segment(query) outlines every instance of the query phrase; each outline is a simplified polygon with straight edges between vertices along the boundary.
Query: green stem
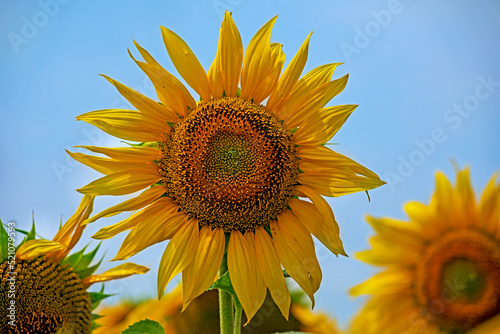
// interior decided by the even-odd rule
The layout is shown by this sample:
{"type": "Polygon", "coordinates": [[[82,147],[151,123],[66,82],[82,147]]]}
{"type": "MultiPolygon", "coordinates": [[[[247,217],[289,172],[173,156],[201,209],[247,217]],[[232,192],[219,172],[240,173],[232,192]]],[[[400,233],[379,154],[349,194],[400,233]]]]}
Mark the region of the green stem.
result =
{"type": "Polygon", "coordinates": [[[242,311],[242,307],[240,303],[235,303],[235,321],[234,334],[241,334],[241,325],[242,311]]]}
{"type": "MultiPolygon", "coordinates": [[[[220,322],[221,334],[233,334],[234,323],[233,304],[233,300],[231,294],[227,291],[219,289],[219,300],[220,318],[220,322]]],[[[219,272],[219,278],[228,271],[227,260],[227,253],[225,253],[222,260],[221,266],[219,272]]]]}

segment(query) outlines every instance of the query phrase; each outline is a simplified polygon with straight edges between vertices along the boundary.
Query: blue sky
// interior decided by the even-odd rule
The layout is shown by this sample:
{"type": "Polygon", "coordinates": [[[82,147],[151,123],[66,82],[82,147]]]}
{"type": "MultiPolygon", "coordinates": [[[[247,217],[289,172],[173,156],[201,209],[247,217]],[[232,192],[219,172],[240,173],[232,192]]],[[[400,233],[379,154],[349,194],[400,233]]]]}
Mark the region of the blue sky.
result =
{"type": "MultiPolygon", "coordinates": [[[[43,0],[39,1],[1,1],[0,6],[0,110],[1,114],[0,217],[4,221],[16,221],[19,228],[28,229],[33,211],[41,235],[48,238],[56,233],[61,216],[66,220],[75,210],[81,197],[75,190],[98,177],[97,173],[71,160],[64,151],[76,145],[119,146],[120,142],[87,124],[75,121],[75,116],[92,110],[128,107],[113,87],[98,74],[103,73],[154,98],[154,90],[146,77],[127,55],[127,47],[135,54],[132,38],[136,40],[170,71],[176,73],[162,42],[160,25],[176,32],[188,43],[207,70],[215,54],[223,10],[231,10],[245,46],[259,28],[273,16],[278,15],[271,41],[281,43],[289,61],[309,33],[313,31],[306,70],[330,62],[345,62],[333,76],[351,75],[346,90],[328,104],[356,104],[360,105],[334,139],[339,145],[334,148],[378,173],[389,184],[371,192],[371,203],[363,193],[329,199],[341,228],[341,235],[348,255],[367,248],[367,238],[373,233],[363,218],[366,214],[404,218],[401,206],[409,200],[428,201],[434,187],[434,174],[439,169],[454,178],[452,159],[461,166],[470,165],[473,182],[477,192],[482,190],[487,180],[500,166],[499,144],[500,116],[500,4],[496,1],[355,1],[321,0],[307,4],[303,1],[251,1],[247,0],[193,1],[93,1],[43,0]]],[[[347,288],[367,278],[377,270],[351,258],[336,258],[318,244],[317,250],[324,273],[322,286],[317,294],[317,309],[326,311],[344,325],[363,301],[347,296],[347,288]]],[[[156,269],[165,244],[155,246],[130,259],[153,268],[147,275],[109,284],[107,290],[122,296],[155,295],[156,269]]],[[[120,216],[94,223],[86,230],[80,245],[84,245],[99,228],[117,221],[120,216]]],[[[120,236],[101,245],[107,261],[114,256],[124,236],[120,236]]],[[[97,198],[95,212],[121,200],[121,198],[97,198]]],[[[114,264],[105,262],[102,268],[109,268],[114,264]]]]}

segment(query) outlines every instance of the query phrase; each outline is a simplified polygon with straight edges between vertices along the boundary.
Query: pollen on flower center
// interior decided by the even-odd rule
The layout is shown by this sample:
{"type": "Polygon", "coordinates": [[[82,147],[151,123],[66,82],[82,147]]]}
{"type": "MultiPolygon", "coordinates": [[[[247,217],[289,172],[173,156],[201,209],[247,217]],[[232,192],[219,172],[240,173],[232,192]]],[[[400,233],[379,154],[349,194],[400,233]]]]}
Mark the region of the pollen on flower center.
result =
{"type": "Polygon", "coordinates": [[[225,97],[201,102],[198,106],[174,126],[166,141],[162,142],[162,158],[158,161],[163,184],[167,189],[167,196],[172,197],[182,211],[200,220],[201,225],[209,224],[213,227],[223,227],[226,232],[235,229],[242,231],[253,230],[258,226],[267,224],[286,208],[288,199],[292,196],[292,191],[298,172],[296,152],[291,137],[291,133],[284,128],[281,122],[263,107],[242,99],[225,97]]]}
{"type": "Polygon", "coordinates": [[[460,230],[448,233],[437,242],[429,247],[417,268],[417,279],[415,287],[415,295],[420,305],[445,328],[452,330],[466,330],[471,328],[500,312],[500,250],[500,244],[495,240],[476,230],[460,230]]]}
{"type": "Polygon", "coordinates": [[[80,279],[68,265],[62,265],[52,262],[42,257],[30,260],[17,260],[14,272],[9,266],[9,261],[4,261],[0,266],[0,315],[3,319],[0,325],[0,333],[26,333],[46,334],[59,332],[66,333],[90,333],[92,320],[90,298],[80,279]],[[7,321],[7,313],[12,300],[15,300],[15,326],[10,326],[7,321]],[[11,286],[16,287],[13,291],[11,286]]]}

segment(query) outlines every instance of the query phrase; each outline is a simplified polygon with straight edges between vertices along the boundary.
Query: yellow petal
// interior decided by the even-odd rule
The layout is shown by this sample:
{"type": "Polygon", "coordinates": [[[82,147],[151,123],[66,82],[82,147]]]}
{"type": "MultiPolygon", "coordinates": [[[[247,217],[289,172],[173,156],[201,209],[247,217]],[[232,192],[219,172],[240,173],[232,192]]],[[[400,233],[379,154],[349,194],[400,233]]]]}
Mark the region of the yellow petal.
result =
{"type": "Polygon", "coordinates": [[[243,50],[242,41],[238,30],[230,14],[226,10],[224,19],[221,26],[219,41],[220,51],[220,67],[222,83],[227,97],[231,97],[235,96],[240,78],[243,58],[243,50]]]}
{"type": "MultiPolygon", "coordinates": [[[[287,129],[292,129],[297,127],[303,123],[307,119],[311,117],[319,117],[319,110],[325,106],[331,99],[343,91],[347,83],[348,75],[341,77],[341,78],[322,85],[313,89],[297,99],[295,106],[295,110],[290,112],[285,115],[284,120],[285,120],[284,125],[287,129]]],[[[291,101],[295,101],[295,96],[290,98],[291,101]]]]}
{"type": "Polygon", "coordinates": [[[241,76],[241,98],[248,100],[253,99],[254,103],[259,103],[267,97],[261,87],[262,83],[270,80],[270,74],[272,66],[272,60],[270,40],[271,36],[271,31],[277,17],[276,15],[260,29],[251,40],[245,53],[241,76]]]}
{"type": "Polygon", "coordinates": [[[314,146],[299,146],[297,149],[297,155],[301,160],[310,162],[317,166],[316,169],[324,167],[329,168],[339,168],[370,178],[380,180],[380,178],[375,173],[351,159],[343,155],[333,151],[328,147],[320,145],[314,146]]]}
{"type": "Polygon", "coordinates": [[[195,219],[191,219],[182,227],[177,231],[168,244],[161,259],[158,274],[157,284],[158,292],[158,299],[162,296],[166,287],[171,279],[187,267],[191,262],[196,253],[198,246],[199,234],[198,221],[195,219]]]}
{"type": "Polygon", "coordinates": [[[494,334],[498,333],[498,329],[500,328],[500,314],[497,314],[486,320],[469,331],[468,330],[467,334],[494,334]]]}
{"type": "Polygon", "coordinates": [[[188,217],[189,216],[182,212],[177,212],[165,211],[167,212],[162,212],[149,221],[143,220],[131,230],[123,242],[116,256],[112,259],[113,261],[124,260],[155,244],[169,239],[181,228],[186,224],[188,217]]]}
{"type": "Polygon", "coordinates": [[[16,253],[16,257],[21,260],[27,260],[35,258],[39,256],[45,255],[66,249],[68,247],[61,243],[49,240],[29,240],[19,247],[16,253]]]}
{"type": "Polygon", "coordinates": [[[288,244],[294,251],[301,261],[304,267],[309,273],[313,290],[315,292],[319,288],[322,278],[322,273],[316,255],[313,241],[310,234],[300,223],[292,212],[288,209],[278,215],[278,223],[281,233],[288,244]]]}
{"type": "Polygon", "coordinates": [[[66,222],[56,234],[52,240],[58,242],[65,244],[67,246],[69,245],[72,238],[74,231],[78,226],[83,225],[84,220],[88,218],[93,208],[94,197],[85,195],[82,199],[79,206],[75,212],[66,222]]]}
{"type": "Polygon", "coordinates": [[[129,51],[130,56],[136,63],[146,74],[149,77],[153,84],[160,100],[165,107],[180,115],[185,115],[188,107],[192,109],[196,107],[196,102],[184,85],[173,75],[167,71],[144,49],[140,45],[134,41],[137,48],[146,62],[146,63],[135,60],[129,51]]]}
{"type": "Polygon", "coordinates": [[[192,51],[189,47],[180,37],[170,30],[162,26],[161,28],[163,39],[169,55],[174,65],[179,73],[187,83],[190,86],[199,94],[202,99],[209,100],[211,96],[211,91],[208,79],[205,71],[192,51]]]}
{"type": "Polygon", "coordinates": [[[162,212],[176,212],[178,208],[177,204],[173,204],[172,198],[165,197],[161,197],[152,204],[140,211],[135,213],[128,218],[122,221],[117,223],[100,229],[97,233],[92,236],[92,238],[97,239],[107,239],[112,237],[122,232],[132,228],[138,224],[142,222],[147,223],[151,221],[156,217],[162,212]]]}
{"type": "Polygon", "coordinates": [[[107,175],[118,172],[131,171],[129,170],[152,169],[157,165],[152,162],[127,162],[106,158],[96,156],[88,155],[81,153],[74,153],[67,150],[65,151],[75,160],[103,174],[107,175]]]}
{"type": "Polygon", "coordinates": [[[105,217],[109,217],[121,213],[125,211],[134,211],[142,208],[152,203],[156,199],[165,193],[165,188],[159,184],[158,186],[154,186],[146,190],[138,196],[113,206],[106,209],[86,220],[84,222],[82,225],[85,225],[94,222],[98,219],[105,217]]]}
{"type": "Polygon", "coordinates": [[[159,149],[152,147],[122,147],[110,148],[106,147],[86,146],[74,146],[84,148],[92,152],[106,155],[111,158],[122,161],[143,162],[148,162],[157,160],[161,156],[161,152],[159,149]]]}
{"type": "Polygon", "coordinates": [[[200,232],[200,237],[197,251],[192,262],[184,269],[182,273],[184,309],[189,302],[203,293],[213,282],[216,277],[221,264],[225,248],[225,240],[224,233],[222,228],[216,228],[212,230],[209,225],[205,225],[200,232]]]}
{"type": "Polygon", "coordinates": [[[219,50],[220,46],[219,46],[216,57],[212,63],[207,74],[211,89],[211,93],[212,97],[217,98],[222,97],[224,89],[223,87],[220,70],[220,57],[219,50]]]}
{"type": "Polygon", "coordinates": [[[257,91],[254,93],[253,98],[254,103],[260,103],[272,93],[276,88],[278,80],[284,64],[285,59],[285,55],[282,51],[282,45],[277,43],[272,43],[270,49],[271,56],[270,57],[270,65],[267,71],[267,75],[264,80],[259,86],[257,91]]]}
{"type": "Polygon", "coordinates": [[[128,262],[120,265],[111,269],[106,271],[99,275],[93,275],[86,277],[83,281],[83,286],[87,287],[95,283],[108,281],[116,279],[124,278],[136,274],[143,274],[149,271],[149,268],[139,265],[132,263],[128,262]]]}
{"type": "Polygon", "coordinates": [[[288,320],[289,311],[291,300],[290,295],[287,288],[279,259],[272,244],[271,239],[265,230],[261,226],[255,230],[255,249],[258,266],[265,282],[273,299],[286,319],[288,320]]]}
{"type": "Polygon", "coordinates": [[[314,115],[314,117],[310,117],[305,120],[293,135],[294,142],[298,145],[320,145],[329,142],[332,137],[336,134],[357,106],[358,105],[339,105],[341,106],[336,106],[324,108],[318,111],[318,115],[314,115]]]}
{"type": "Polygon", "coordinates": [[[141,190],[154,184],[162,178],[157,171],[157,167],[154,166],[148,174],[143,171],[130,171],[114,173],[100,178],[77,190],[81,193],[88,195],[126,195],[141,190]]]}
{"type": "Polygon", "coordinates": [[[286,271],[297,283],[308,296],[311,300],[313,308],[315,303],[314,294],[315,290],[313,289],[308,270],[304,266],[301,260],[295,252],[289,245],[284,238],[278,223],[273,220],[270,225],[273,238],[272,239],[273,245],[281,263],[286,271]]]}
{"type": "Polygon", "coordinates": [[[307,100],[311,96],[311,92],[329,83],[335,69],[335,68],[342,63],[334,63],[322,65],[310,71],[302,78],[297,83],[287,99],[285,101],[275,112],[276,116],[281,119],[290,118],[307,100]]]}
{"type": "Polygon", "coordinates": [[[364,282],[350,289],[349,294],[353,296],[357,296],[363,294],[373,294],[377,295],[384,294],[398,294],[396,293],[407,291],[412,289],[412,283],[414,280],[414,274],[412,270],[407,270],[397,269],[395,270],[388,270],[374,275],[364,282]]]}
{"type": "Polygon", "coordinates": [[[456,186],[457,190],[456,192],[458,204],[457,210],[462,212],[457,212],[460,220],[455,223],[464,226],[479,225],[480,223],[475,219],[476,209],[476,203],[474,191],[473,191],[470,178],[470,172],[468,168],[465,169],[457,173],[456,180],[456,186]]]}
{"type": "Polygon", "coordinates": [[[450,182],[442,172],[438,172],[436,175],[436,182],[435,191],[431,200],[431,205],[434,205],[439,214],[443,217],[450,217],[455,211],[455,205],[456,205],[454,193],[453,188],[450,182]]]}
{"type": "Polygon", "coordinates": [[[170,131],[168,125],[160,122],[156,119],[133,110],[109,109],[111,110],[100,110],[87,113],[76,117],[77,120],[82,120],[99,128],[109,134],[122,139],[141,142],[151,142],[162,141],[164,135],[170,131]]]}
{"type": "Polygon", "coordinates": [[[336,255],[341,254],[346,255],[342,245],[338,230],[338,224],[335,228],[331,228],[331,225],[326,223],[325,220],[314,204],[297,199],[290,199],[288,204],[303,226],[311,233],[324,245],[333,253],[336,255]]]}
{"type": "Polygon", "coordinates": [[[340,196],[361,191],[371,190],[385,184],[385,182],[377,178],[371,178],[356,174],[352,171],[338,168],[320,168],[322,169],[312,170],[298,175],[297,180],[300,183],[309,187],[326,196],[340,196]]]}
{"type": "MultiPolygon", "coordinates": [[[[253,278],[254,278],[256,283],[257,289],[257,294],[256,303],[260,305],[264,302],[267,294],[267,286],[258,267],[253,278]]],[[[250,254],[256,254],[255,241],[255,235],[252,231],[248,231],[243,235],[248,244],[250,254]]]]}
{"type": "Polygon", "coordinates": [[[266,104],[266,109],[272,112],[278,109],[291,93],[294,88],[297,84],[307,59],[309,46],[309,41],[312,33],[310,33],[290,63],[285,70],[278,82],[276,90],[270,96],[266,104]]]}
{"type": "Polygon", "coordinates": [[[173,112],[164,106],[157,102],[120,83],[113,79],[112,79],[105,75],[101,75],[105,78],[112,84],[114,85],[121,95],[125,98],[136,108],[143,113],[147,115],[155,118],[161,121],[174,122],[178,119],[178,116],[173,112]]]}
{"type": "Polygon", "coordinates": [[[260,307],[263,301],[259,301],[259,288],[257,281],[258,269],[256,265],[256,258],[244,236],[237,230],[233,230],[230,237],[227,254],[227,261],[230,278],[234,289],[249,321],[250,321],[260,307]]]}

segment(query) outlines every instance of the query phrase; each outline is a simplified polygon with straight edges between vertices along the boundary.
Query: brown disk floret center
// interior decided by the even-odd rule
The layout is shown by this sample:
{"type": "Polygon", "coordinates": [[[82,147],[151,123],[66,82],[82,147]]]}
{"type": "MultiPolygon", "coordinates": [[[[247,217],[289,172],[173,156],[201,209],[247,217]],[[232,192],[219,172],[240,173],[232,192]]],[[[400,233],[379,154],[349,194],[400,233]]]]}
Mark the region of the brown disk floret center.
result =
{"type": "Polygon", "coordinates": [[[418,264],[415,290],[416,298],[426,316],[432,321],[437,323],[446,330],[461,333],[466,331],[500,312],[500,243],[483,232],[471,229],[449,232],[435,243],[428,247],[423,260],[418,264]]]}
{"type": "Polygon", "coordinates": [[[162,157],[158,162],[163,179],[162,183],[167,189],[167,195],[173,198],[182,211],[200,220],[201,225],[208,224],[213,227],[223,227],[226,232],[236,229],[242,231],[253,230],[258,226],[265,226],[286,208],[288,200],[291,196],[298,172],[296,150],[291,138],[291,133],[284,128],[281,122],[263,107],[242,99],[225,97],[202,102],[184,118],[174,125],[166,141],[162,143],[162,157]]]}
{"type": "Polygon", "coordinates": [[[68,265],[61,265],[41,257],[33,260],[19,260],[12,268],[6,260],[0,266],[0,315],[2,319],[0,326],[0,333],[19,334],[25,334],[80,333],[85,334],[91,332],[92,319],[90,298],[81,280],[68,265]]]}

